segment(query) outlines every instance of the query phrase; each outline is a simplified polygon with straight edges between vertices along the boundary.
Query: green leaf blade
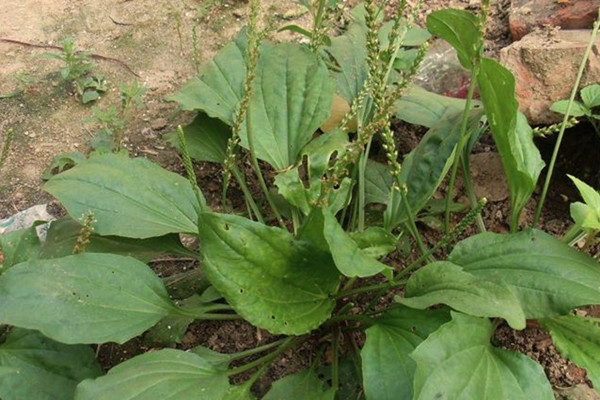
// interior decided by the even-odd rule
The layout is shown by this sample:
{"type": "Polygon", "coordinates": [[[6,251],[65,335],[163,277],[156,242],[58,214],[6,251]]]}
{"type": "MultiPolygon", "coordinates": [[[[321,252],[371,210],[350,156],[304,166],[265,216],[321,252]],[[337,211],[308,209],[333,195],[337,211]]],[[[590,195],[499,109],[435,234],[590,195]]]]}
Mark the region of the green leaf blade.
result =
{"type": "Polygon", "coordinates": [[[478,55],[482,42],[481,36],[479,32],[478,19],[473,13],[467,11],[455,9],[446,9],[431,13],[427,19],[427,28],[432,34],[440,37],[452,45],[456,50],[462,66],[467,69],[473,69],[473,62],[478,55]]]}
{"type": "Polygon", "coordinates": [[[302,149],[311,139],[318,128],[329,117],[334,93],[334,83],[324,62],[305,47],[297,44],[279,44],[266,47],[262,50],[257,68],[255,86],[248,112],[253,124],[240,133],[242,147],[249,148],[247,129],[252,129],[252,133],[256,156],[272,165],[276,169],[283,170],[296,162],[302,149]]]}
{"type": "Polygon", "coordinates": [[[149,267],[135,259],[107,254],[86,253],[57,259],[33,261],[19,264],[0,276],[0,293],[3,299],[0,305],[0,322],[30,329],[36,329],[53,339],[67,344],[116,342],[122,343],[140,334],[160,320],[175,309],[162,282],[149,267]]]}
{"type": "Polygon", "coordinates": [[[489,320],[452,313],[452,320],[430,335],[411,355],[417,364],[414,383],[415,393],[414,400],[432,400],[438,398],[453,400],[554,400],[553,392],[541,366],[524,355],[491,347],[490,340],[493,328],[489,320]]]}
{"type": "Polygon", "coordinates": [[[525,316],[518,299],[507,285],[502,282],[495,282],[477,277],[465,271],[459,266],[447,261],[442,261],[430,264],[413,274],[406,285],[405,297],[396,300],[409,307],[424,309],[436,304],[445,304],[466,314],[481,317],[500,317],[505,319],[513,329],[524,329],[526,324],[525,316]]]}
{"type": "Polygon", "coordinates": [[[540,320],[540,323],[550,332],[556,347],[562,355],[587,371],[587,375],[594,385],[595,390],[600,394],[600,328],[598,324],[586,319],[576,316],[569,315],[540,320]]]}
{"type": "Polygon", "coordinates": [[[477,77],[482,100],[494,139],[501,157],[509,186],[512,208],[512,221],[515,225],[521,212],[530,198],[534,190],[541,171],[545,165],[538,150],[533,141],[532,129],[527,122],[525,116],[518,112],[518,103],[515,96],[515,79],[511,72],[494,60],[483,58],[480,67],[480,71],[477,77]]]}
{"type": "MultiPolygon", "coordinates": [[[[427,203],[446,175],[452,163],[452,157],[460,137],[460,122],[463,114],[454,112],[448,114],[433,127],[427,133],[416,148],[405,158],[400,176],[400,181],[407,185],[408,191],[406,197],[414,217],[427,203]]],[[[405,222],[408,218],[402,199],[401,192],[393,191],[390,195],[384,217],[385,228],[390,230],[405,222]]],[[[481,115],[481,111],[475,111],[470,120],[470,127],[476,126],[481,115]]]]}
{"type": "Polygon", "coordinates": [[[173,349],[164,349],[138,356],[118,365],[109,371],[107,375],[96,379],[83,381],[77,388],[74,400],[222,400],[229,389],[228,377],[208,362],[196,354],[173,349]]]}
{"type": "Polygon", "coordinates": [[[550,317],[566,314],[575,307],[592,304],[600,304],[600,276],[598,272],[598,264],[594,259],[571,248],[552,236],[537,230],[530,230],[508,235],[486,233],[477,235],[458,243],[447,260],[460,266],[467,272],[477,277],[498,283],[503,282],[507,284],[518,298],[527,319],[550,317]]]}
{"type": "Polygon", "coordinates": [[[307,370],[297,374],[287,376],[282,379],[275,381],[271,389],[262,400],[334,400],[335,396],[335,392],[332,388],[328,388],[318,377],[312,370],[307,370]]]}
{"type": "Polygon", "coordinates": [[[211,61],[204,66],[199,76],[192,79],[177,93],[168,99],[178,102],[183,110],[202,111],[212,118],[216,118],[229,125],[233,125],[234,113],[242,97],[244,81],[246,76],[246,62],[245,57],[247,45],[247,38],[246,29],[243,29],[237,36],[235,40],[226,45],[211,61]]]}
{"type": "Polygon", "coordinates": [[[94,156],[71,169],[53,178],[44,186],[45,190],[60,200],[73,218],[76,219],[92,211],[97,222],[93,225],[95,230],[99,235],[114,235],[141,239],[173,233],[196,233],[199,207],[196,197],[189,181],[180,175],[167,171],[146,159],[131,159],[122,154],[103,154],[94,156]]]}
{"type": "Polygon", "coordinates": [[[102,372],[90,347],[81,345],[74,346],[61,344],[53,341],[36,332],[16,328],[11,331],[4,343],[0,347],[0,368],[4,370],[12,370],[12,373],[0,374],[0,395],[3,400],[13,400],[32,399],[41,400],[72,399],[77,385],[82,380],[99,376],[102,372]]]}
{"type": "Polygon", "coordinates": [[[366,330],[367,339],[361,353],[363,378],[365,393],[367,400],[412,400],[413,390],[413,381],[416,365],[409,355],[427,336],[449,320],[449,315],[446,310],[426,311],[419,311],[407,308],[397,308],[387,312],[372,326],[366,330]]]}
{"type": "Polygon", "coordinates": [[[335,305],[332,295],[337,289],[339,282],[339,275],[329,254],[306,242],[294,240],[293,236],[286,231],[250,221],[244,218],[230,215],[204,213],[201,218],[204,227],[200,232],[200,239],[203,244],[204,266],[209,280],[239,314],[251,323],[275,334],[303,334],[317,327],[329,317],[335,305]]]}

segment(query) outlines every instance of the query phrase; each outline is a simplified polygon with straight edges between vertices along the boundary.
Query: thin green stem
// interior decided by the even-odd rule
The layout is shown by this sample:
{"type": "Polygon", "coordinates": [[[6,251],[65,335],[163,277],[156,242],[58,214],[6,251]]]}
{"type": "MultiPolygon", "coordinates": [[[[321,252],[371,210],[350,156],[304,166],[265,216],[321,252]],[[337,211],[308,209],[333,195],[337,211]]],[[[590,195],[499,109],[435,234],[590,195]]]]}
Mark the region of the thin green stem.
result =
{"type": "Polygon", "coordinates": [[[332,345],[332,358],[331,375],[332,387],[336,393],[339,388],[339,351],[340,339],[339,337],[340,333],[338,328],[333,332],[332,345]]]}
{"type": "Polygon", "coordinates": [[[243,193],[245,198],[253,212],[259,222],[264,223],[264,219],[262,213],[260,209],[256,203],[252,195],[242,174],[237,165],[232,166],[232,173],[238,183],[239,186],[243,193]]]}
{"type": "Polygon", "coordinates": [[[537,226],[542,212],[545,200],[547,196],[550,184],[562,141],[570,116],[572,108],[574,102],[592,50],[595,45],[597,35],[600,28],[600,12],[598,18],[594,24],[590,40],[585,52],[581,63],[578,72],[575,82],[573,86],[567,107],[561,126],[550,162],[548,171],[536,212],[534,218],[533,227],[537,226]]]}
{"type": "Polygon", "coordinates": [[[280,212],[273,200],[263,175],[256,156],[253,134],[253,122],[252,113],[248,113],[246,119],[248,129],[247,130],[248,147],[249,147],[252,166],[259,181],[260,186],[267,201],[279,224],[282,228],[287,229],[280,212]]]}
{"type": "MultiPolygon", "coordinates": [[[[465,189],[471,206],[472,210],[476,208],[478,203],[474,189],[471,176],[470,171],[468,164],[468,160],[465,160],[464,157],[469,157],[465,153],[463,156],[463,175],[465,189]]],[[[476,222],[479,232],[482,233],[486,232],[485,222],[484,224],[483,217],[479,211],[476,216],[476,222]]]]}
{"type": "Polygon", "coordinates": [[[365,228],[365,206],[366,208],[365,200],[366,196],[365,173],[371,146],[372,142],[372,136],[368,142],[362,155],[359,161],[358,182],[358,231],[363,231],[365,228]]]}
{"type": "Polygon", "coordinates": [[[292,221],[293,225],[293,229],[294,235],[296,235],[300,226],[301,226],[300,218],[299,213],[297,208],[293,207],[291,209],[292,221]]]}
{"type": "MultiPolygon", "coordinates": [[[[341,292],[336,295],[336,299],[340,299],[345,298],[356,295],[374,291],[382,289],[388,289],[392,287],[398,286],[402,286],[406,281],[394,281],[392,282],[386,282],[384,283],[365,286],[350,290],[341,292]]],[[[336,318],[335,316],[331,319],[336,318]]]]}
{"type": "Polygon", "coordinates": [[[295,342],[302,338],[294,337],[287,337],[278,349],[273,352],[266,355],[258,359],[236,368],[231,369],[226,373],[230,376],[236,375],[253,369],[263,364],[268,364],[276,359],[280,355],[297,343],[295,342]]]}
{"type": "Polygon", "coordinates": [[[477,84],[477,77],[479,69],[479,65],[475,65],[471,74],[471,78],[462,119],[460,131],[460,139],[457,147],[455,150],[454,158],[450,180],[448,186],[445,208],[444,229],[446,234],[450,232],[450,208],[453,198],[454,187],[457,176],[458,168],[465,144],[468,138],[468,134],[467,134],[469,118],[471,113],[473,98],[477,84]]]}
{"type": "Polygon", "coordinates": [[[206,203],[201,191],[199,187],[197,182],[197,178],[194,170],[192,161],[188,151],[185,137],[183,129],[180,124],[177,129],[178,133],[178,139],[184,166],[189,181],[195,194],[199,210],[204,211],[206,210],[206,203]]]}
{"type": "Polygon", "coordinates": [[[231,360],[233,361],[264,352],[271,349],[279,346],[286,342],[287,338],[281,339],[258,347],[234,353],[230,355],[231,360]]]}
{"type": "Polygon", "coordinates": [[[208,314],[203,314],[197,315],[195,319],[202,320],[237,320],[242,319],[242,317],[236,314],[210,314],[206,313],[208,314]]]}
{"type": "MultiPolygon", "coordinates": [[[[423,241],[415,222],[409,202],[408,203],[407,192],[408,190],[406,185],[402,185],[404,186],[400,187],[402,201],[408,218],[407,225],[417,243],[417,245],[421,254],[427,254],[428,250],[426,246],[423,241]]],[[[399,178],[396,179],[399,180],[399,178]]]]}

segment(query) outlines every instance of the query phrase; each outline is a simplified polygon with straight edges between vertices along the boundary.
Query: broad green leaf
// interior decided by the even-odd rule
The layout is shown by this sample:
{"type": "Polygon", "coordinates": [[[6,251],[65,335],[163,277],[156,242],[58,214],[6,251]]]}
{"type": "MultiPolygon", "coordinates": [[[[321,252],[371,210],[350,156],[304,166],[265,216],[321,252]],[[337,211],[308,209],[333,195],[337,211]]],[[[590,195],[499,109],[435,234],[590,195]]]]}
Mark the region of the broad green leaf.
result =
{"type": "Polygon", "coordinates": [[[580,94],[583,101],[586,107],[590,109],[600,106],[600,84],[592,84],[582,89],[580,94]]]}
{"type": "Polygon", "coordinates": [[[250,388],[251,385],[243,384],[244,385],[231,386],[222,398],[222,400],[256,400],[256,397],[251,393],[250,388]]]}
{"type": "Polygon", "coordinates": [[[235,111],[242,97],[244,83],[246,76],[246,61],[245,57],[247,45],[246,29],[243,29],[237,36],[235,40],[229,43],[221,50],[215,56],[211,61],[204,65],[200,75],[192,79],[180,91],[169,99],[178,102],[183,110],[202,111],[212,118],[216,118],[229,125],[233,124],[235,111]]]}
{"type": "Polygon", "coordinates": [[[397,301],[409,307],[423,309],[438,304],[445,304],[457,310],[470,315],[481,317],[500,317],[505,319],[513,329],[524,329],[526,323],[524,314],[518,299],[505,282],[496,282],[475,276],[457,265],[447,261],[441,261],[432,263],[421,269],[411,276],[405,288],[405,298],[397,297],[397,301]]]}
{"type": "Polygon", "coordinates": [[[587,371],[587,376],[592,382],[597,392],[600,394],[600,327],[598,323],[581,317],[570,315],[540,320],[540,322],[551,334],[555,346],[562,355],[587,371]]]}
{"type": "Polygon", "coordinates": [[[229,364],[233,361],[235,354],[230,354],[220,353],[203,346],[196,346],[189,351],[196,354],[209,363],[215,367],[223,371],[227,371],[229,364]]]}
{"type": "Polygon", "coordinates": [[[55,342],[43,336],[37,332],[16,328],[10,332],[5,341],[0,347],[0,369],[6,373],[0,373],[0,397],[4,400],[22,400],[26,399],[45,400],[68,400],[73,399],[76,386],[81,381],[88,378],[94,378],[102,374],[101,369],[97,362],[93,351],[90,347],[82,345],[67,345],[55,342]]]}
{"type": "Polygon", "coordinates": [[[481,96],[492,133],[502,160],[509,187],[512,207],[512,222],[515,223],[532,194],[541,171],[545,165],[538,150],[534,144],[532,130],[524,116],[518,112],[518,103],[515,97],[515,81],[511,72],[494,60],[483,58],[481,62],[481,68],[478,79],[481,96]]]}
{"type": "Polygon", "coordinates": [[[189,181],[180,175],[167,171],[148,160],[140,158],[132,159],[123,154],[103,154],[91,157],[73,168],[53,178],[44,186],[45,190],[60,200],[72,217],[76,219],[91,211],[97,221],[94,225],[95,232],[101,235],[115,235],[134,238],[146,238],[160,236],[170,233],[196,233],[199,207],[195,194],[189,181]]]}
{"type": "MultiPolygon", "coordinates": [[[[227,142],[231,136],[231,129],[229,126],[217,119],[208,117],[206,114],[198,113],[194,121],[183,129],[186,142],[186,146],[189,153],[192,158],[198,161],[202,161],[219,163],[223,163],[226,155],[227,142]]],[[[166,136],[167,141],[179,150],[179,141],[177,131],[166,136]]]]}
{"type": "Polygon", "coordinates": [[[331,46],[326,49],[333,57],[341,70],[334,72],[337,86],[337,91],[350,105],[363,89],[368,76],[368,66],[366,62],[367,55],[366,40],[366,27],[363,20],[357,19],[349,25],[346,31],[343,35],[333,38],[331,46]]]}
{"type": "Polygon", "coordinates": [[[600,193],[595,190],[584,182],[573,176],[569,175],[568,176],[573,182],[575,184],[583,199],[587,208],[583,217],[576,221],[582,228],[596,230],[600,230],[600,193]]]}
{"type": "MultiPolygon", "coordinates": [[[[574,101],[571,108],[569,115],[575,117],[581,117],[589,114],[589,110],[587,109],[585,105],[577,101],[574,101]]],[[[569,100],[561,100],[554,103],[549,109],[553,111],[565,115],[567,111],[569,100]]]]}
{"type": "Polygon", "coordinates": [[[411,355],[417,364],[414,382],[414,400],[432,400],[437,399],[456,400],[554,400],[553,392],[541,366],[524,355],[493,347],[489,342],[494,328],[488,319],[472,317],[452,312],[452,321],[440,328],[419,345],[411,355]]]}
{"type": "Polygon", "coordinates": [[[479,50],[483,44],[480,33],[478,17],[472,13],[467,11],[455,9],[444,9],[430,14],[427,19],[427,28],[432,34],[441,38],[448,42],[457,52],[458,57],[461,64],[465,69],[473,69],[473,61],[479,56],[479,50]]]}
{"type": "Polygon", "coordinates": [[[450,254],[448,261],[460,266],[466,271],[479,278],[499,283],[503,282],[507,284],[518,298],[527,319],[550,317],[565,314],[575,307],[593,304],[600,304],[600,284],[599,263],[592,258],[573,249],[552,236],[537,230],[527,230],[516,234],[506,235],[491,233],[478,234],[459,243],[450,254]]]}
{"type": "Polygon", "coordinates": [[[25,261],[37,259],[39,255],[40,247],[40,241],[38,237],[36,227],[33,226],[28,228],[6,233],[0,236],[0,249],[4,259],[3,263],[0,266],[0,273],[2,273],[11,267],[25,261]]]}
{"type": "Polygon", "coordinates": [[[326,384],[311,370],[305,370],[305,371],[292,375],[283,378],[274,382],[269,392],[264,396],[262,400],[334,400],[336,391],[332,388],[328,388],[326,384]]]}
{"type": "Polygon", "coordinates": [[[327,210],[321,209],[315,209],[303,227],[299,234],[299,239],[309,241],[320,247],[322,250],[330,252],[336,267],[342,274],[348,277],[366,277],[375,275],[389,268],[369,255],[361,249],[348,233],[346,233],[333,214],[327,210]]]}
{"type": "Polygon", "coordinates": [[[334,83],[324,62],[304,46],[292,43],[272,45],[263,49],[256,73],[256,80],[246,122],[251,124],[240,134],[242,146],[249,148],[248,134],[252,134],[256,156],[268,163],[278,170],[282,170],[296,163],[301,150],[311,139],[318,128],[329,117],[334,91],[334,83]]]}
{"type": "MultiPolygon", "coordinates": [[[[304,165],[300,165],[279,174],[274,178],[279,192],[289,203],[298,208],[307,216],[314,207],[314,204],[320,199],[323,177],[329,167],[331,158],[335,155],[339,158],[345,153],[348,142],[348,137],[346,133],[340,130],[336,130],[330,133],[326,133],[312,140],[301,152],[300,159],[306,161],[304,165]],[[305,183],[301,177],[307,175],[305,183]],[[301,170],[305,166],[306,170],[301,170]]],[[[329,197],[329,207],[333,213],[337,213],[349,200],[351,185],[351,179],[344,179],[338,189],[331,190],[329,197]]]]}
{"type": "Polygon", "coordinates": [[[394,179],[390,172],[388,165],[380,163],[370,159],[368,159],[365,171],[365,200],[366,204],[374,203],[385,204],[388,202],[390,194],[390,189],[393,183],[394,179]]]}
{"type": "Polygon", "coordinates": [[[0,322],[25,328],[38,330],[50,338],[67,344],[116,342],[122,343],[140,334],[158,322],[163,316],[176,311],[162,282],[148,266],[132,258],[106,254],[85,253],[52,260],[38,260],[18,264],[0,276],[0,322]]]}
{"type": "Polygon", "coordinates": [[[361,250],[363,254],[376,258],[384,257],[396,249],[398,239],[386,230],[380,227],[369,227],[362,231],[357,231],[350,233],[352,239],[361,250]]]}
{"type": "Polygon", "coordinates": [[[413,388],[413,379],[416,365],[409,355],[424,339],[450,319],[449,313],[445,310],[421,311],[403,307],[389,310],[372,326],[366,330],[366,340],[361,353],[364,390],[367,400],[412,400],[413,388]]]}
{"type": "Polygon", "coordinates": [[[295,240],[289,232],[231,215],[203,213],[201,219],[203,228],[199,233],[204,259],[204,269],[210,281],[236,311],[249,322],[274,334],[286,334],[297,335],[306,333],[317,327],[329,317],[335,305],[335,301],[331,296],[337,289],[339,282],[339,275],[329,254],[307,242],[295,240]]]}
{"type": "Polygon", "coordinates": [[[597,213],[590,207],[586,204],[579,202],[575,202],[570,204],[570,213],[571,217],[578,226],[587,229],[596,230],[600,230],[600,224],[597,220],[597,213]]]}
{"type": "Polygon", "coordinates": [[[230,388],[227,375],[196,354],[179,350],[164,349],[143,354],[118,365],[110,370],[107,375],[93,380],[86,380],[78,385],[74,400],[227,400],[224,396],[230,388]]]}
{"type": "MultiPolygon", "coordinates": [[[[157,256],[163,254],[179,255],[189,257],[197,257],[199,255],[183,247],[177,233],[154,238],[142,239],[133,239],[114,236],[100,236],[93,233],[86,251],[90,253],[109,253],[136,258],[143,262],[148,262],[157,256]]],[[[78,222],[68,217],[65,217],[52,222],[40,251],[40,258],[58,258],[71,255],[82,227],[78,222]]]]}
{"type": "Polygon", "coordinates": [[[448,97],[430,92],[418,86],[411,86],[403,96],[394,103],[394,112],[396,117],[411,124],[421,125],[430,128],[436,125],[445,115],[464,111],[465,107],[465,100],[448,97]]]}
{"type": "MultiPolygon", "coordinates": [[[[151,343],[166,346],[171,346],[182,342],[189,326],[196,318],[186,315],[167,315],[155,325],[145,334],[144,338],[151,343]]],[[[187,298],[176,302],[178,307],[199,316],[203,313],[205,308],[208,304],[202,301],[202,299],[199,295],[195,294],[187,298]]]]}
{"type": "MultiPolygon", "coordinates": [[[[447,113],[423,138],[417,147],[405,158],[400,176],[400,181],[408,186],[407,199],[414,217],[426,204],[444,178],[453,161],[453,154],[460,137],[460,126],[463,112],[447,113]]],[[[402,197],[400,191],[395,191],[390,194],[387,208],[384,215],[385,227],[391,230],[407,220],[406,209],[402,202],[402,197]]],[[[478,124],[481,114],[478,110],[472,114],[470,126],[474,127],[478,124]]]]}

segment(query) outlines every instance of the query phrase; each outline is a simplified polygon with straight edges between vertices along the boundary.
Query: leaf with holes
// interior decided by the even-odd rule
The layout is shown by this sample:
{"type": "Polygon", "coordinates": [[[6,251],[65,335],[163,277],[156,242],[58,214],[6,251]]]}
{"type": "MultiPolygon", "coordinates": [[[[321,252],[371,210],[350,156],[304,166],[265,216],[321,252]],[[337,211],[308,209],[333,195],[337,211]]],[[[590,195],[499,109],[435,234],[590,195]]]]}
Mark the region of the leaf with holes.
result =
{"type": "Polygon", "coordinates": [[[44,186],[45,190],[60,200],[72,217],[76,219],[91,211],[97,221],[94,225],[95,232],[101,235],[114,235],[141,239],[160,236],[170,233],[195,233],[197,229],[197,221],[200,206],[189,181],[180,175],[167,171],[146,159],[131,159],[124,154],[103,154],[90,157],[70,170],[56,176],[44,186]]]}
{"type": "Polygon", "coordinates": [[[324,251],[331,253],[336,267],[344,275],[348,277],[366,277],[375,275],[385,270],[389,270],[389,267],[372,257],[361,249],[348,233],[346,233],[333,214],[329,211],[325,209],[314,209],[298,234],[298,238],[314,244],[324,251]]]}
{"type": "Polygon", "coordinates": [[[529,230],[509,235],[486,233],[473,236],[459,243],[448,257],[448,261],[460,266],[467,272],[479,278],[494,282],[507,284],[518,298],[527,319],[541,318],[567,314],[574,307],[600,303],[600,274],[598,274],[598,263],[592,258],[575,250],[559,240],[541,231],[529,230]]]}
{"type": "Polygon", "coordinates": [[[0,397],[4,400],[17,400],[30,399],[41,400],[72,399],[77,385],[81,381],[88,378],[95,378],[103,373],[96,360],[94,352],[90,347],[82,345],[67,345],[55,342],[34,331],[14,328],[8,335],[4,343],[0,344],[0,369],[6,371],[0,375],[0,397]]]}
{"type": "Polygon", "coordinates": [[[106,254],[85,253],[52,260],[38,260],[18,264],[0,276],[0,322],[24,328],[35,329],[55,340],[68,344],[87,343],[124,342],[142,333],[168,314],[177,312],[162,282],[148,266],[132,258],[106,254]]]}
{"type": "Polygon", "coordinates": [[[278,228],[271,227],[236,216],[231,215],[203,213],[201,217],[203,228],[199,233],[204,259],[204,268],[210,281],[236,311],[249,322],[274,334],[284,334],[297,335],[304,334],[317,327],[329,317],[335,305],[332,295],[336,292],[339,282],[339,275],[330,255],[305,241],[299,241],[286,231],[278,228]]]}
{"type": "Polygon", "coordinates": [[[451,400],[554,400],[553,392],[541,366],[524,355],[493,347],[490,342],[494,327],[488,319],[472,317],[452,312],[452,321],[442,326],[417,347],[411,356],[416,361],[416,369],[414,381],[414,400],[446,399],[451,400]]]}
{"type": "Polygon", "coordinates": [[[539,321],[551,334],[555,346],[562,355],[587,371],[587,376],[592,382],[600,395],[600,327],[598,321],[571,315],[555,317],[550,319],[543,319],[539,321]]]}
{"type": "Polygon", "coordinates": [[[114,367],[106,375],[93,380],[86,380],[78,385],[75,395],[75,400],[223,400],[229,388],[229,382],[226,374],[201,357],[193,353],[170,349],[164,349],[137,356],[114,367]]]}
{"type": "Polygon", "coordinates": [[[438,304],[445,304],[457,310],[470,315],[482,317],[500,317],[505,319],[513,329],[524,329],[526,323],[524,314],[518,299],[505,282],[496,282],[475,276],[457,265],[447,261],[441,261],[432,263],[421,269],[411,276],[405,288],[405,297],[397,297],[397,301],[409,307],[423,309],[438,304]]]}
{"type": "MultiPolygon", "coordinates": [[[[301,178],[304,165],[297,166],[279,174],[274,178],[279,192],[291,205],[299,208],[305,215],[309,214],[321,195],[322,179],[327,170],[334,155],[339,158],[345,153],[348,142],[348,135],[339,129],[330,133],[326,133],[311,141],[302,151],[300,155],[301,159],[306,162],[307,186],[301,178]]],[[[334,214],[341,210],[349,199],[351,186],[351,179],[344,179],[339,188],[331,190],[328,196],[330,209],[334,214]]]]}
{"type": "Polygon", "coordinates": [[[370,327],[366,331],[366,341],[361,351],[363,382],[367,400],[412,400],[413,388],[413,381],[416,365],[409,355],[420,343],[451,318],[447,310],[423,311],[403,307],[387,311],[370,327]]]}

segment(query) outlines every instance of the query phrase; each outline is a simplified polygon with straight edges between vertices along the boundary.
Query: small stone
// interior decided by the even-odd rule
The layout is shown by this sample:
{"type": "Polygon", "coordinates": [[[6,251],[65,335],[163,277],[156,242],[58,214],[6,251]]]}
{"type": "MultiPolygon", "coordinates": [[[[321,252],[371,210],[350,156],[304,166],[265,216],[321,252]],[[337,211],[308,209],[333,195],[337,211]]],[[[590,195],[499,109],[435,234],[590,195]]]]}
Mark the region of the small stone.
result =
{"type": "Polygon", "coordinates": [[[159,118],[152,121],[151,126],[152,129],[158,131],[163,129],[167,126],[168,122],[165,118],[159,118]]]}

